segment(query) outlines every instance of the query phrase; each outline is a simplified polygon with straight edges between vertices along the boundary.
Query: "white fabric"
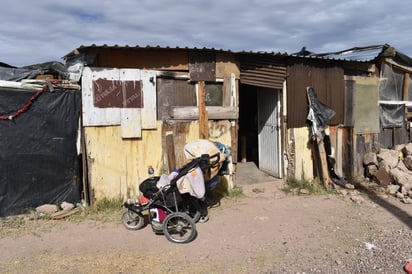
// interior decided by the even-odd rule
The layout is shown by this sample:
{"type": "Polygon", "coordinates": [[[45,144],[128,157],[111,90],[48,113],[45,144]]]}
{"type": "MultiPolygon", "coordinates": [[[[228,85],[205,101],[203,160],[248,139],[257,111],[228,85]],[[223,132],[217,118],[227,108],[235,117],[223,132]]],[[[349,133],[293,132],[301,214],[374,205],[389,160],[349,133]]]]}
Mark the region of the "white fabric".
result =
{"type": "Polygon", "coordinates": [[[204,198],[205,192],[205,184],[203,174],[200,168],[198,167],[191,170],[184,176],[177,181],[177,186],[180,193],[188,193],[192,196],[197,198],[200,199],[204,198]]]}

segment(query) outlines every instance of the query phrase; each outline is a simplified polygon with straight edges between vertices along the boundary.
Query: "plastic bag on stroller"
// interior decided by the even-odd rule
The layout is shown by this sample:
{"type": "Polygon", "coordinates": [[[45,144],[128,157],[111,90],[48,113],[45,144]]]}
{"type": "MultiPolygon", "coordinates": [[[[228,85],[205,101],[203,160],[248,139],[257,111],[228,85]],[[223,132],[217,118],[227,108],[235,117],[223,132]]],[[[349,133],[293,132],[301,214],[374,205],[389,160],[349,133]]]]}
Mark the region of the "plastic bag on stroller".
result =
{"type": "MultiPolygon", "coordinates": [[[[190,170],[189,170],[187,174],[183,176],[176,181],[176,185],[178,190],[180,194],[188,193],[192,196],[198,199],[203,199],[205,195],[205,183],[202,171],[200,167],[196,167],[190,170]]],[[[156,185],[159,189],[165,186],[170,184],[171,181],[174,177],[173,171],[170,175],[164,174],[160,176],[159,180],[156,185]]]]}

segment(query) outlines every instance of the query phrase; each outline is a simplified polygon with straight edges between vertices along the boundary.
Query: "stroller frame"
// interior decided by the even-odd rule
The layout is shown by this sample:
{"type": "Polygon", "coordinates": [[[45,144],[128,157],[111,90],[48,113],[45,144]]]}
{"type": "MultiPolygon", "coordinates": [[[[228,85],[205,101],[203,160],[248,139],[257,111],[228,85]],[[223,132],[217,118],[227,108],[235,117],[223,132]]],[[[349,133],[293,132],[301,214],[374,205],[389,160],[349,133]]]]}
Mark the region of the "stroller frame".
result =
{"type": "Polygon", "coordinates": [[[147,220],[155,234],[164,234],[169,241],[176,243],[187,243],[193,240],[197,234],[195,223],[199,220],[201,213],[200,205],[197,199],[187,194],[180,194],[177,187],[177,181],[184,176],[191,170],[198,167],[203,171],[216,165],[220,159],[219,153],[210,156],[207,154],[203,154],[199,157],[195,158],[178,170],[177,176],[170,181],[170,183],[159,189],[155,186],[160,177],[153,177],[145,179],[139,186],[139,190],[144,194],[142,195],[150,200],[146,203],[142,204],[139,200],[133,200],[129,199],[123,204],[126,209],[122,214],[121,219],[124,226],[130,230],[137,230],[143,228],[147,220]],[[217,160],[210,162],[210,159],[217,157],[217,160]],[[148,212],[146,220],[143,212],[148,212]]]}

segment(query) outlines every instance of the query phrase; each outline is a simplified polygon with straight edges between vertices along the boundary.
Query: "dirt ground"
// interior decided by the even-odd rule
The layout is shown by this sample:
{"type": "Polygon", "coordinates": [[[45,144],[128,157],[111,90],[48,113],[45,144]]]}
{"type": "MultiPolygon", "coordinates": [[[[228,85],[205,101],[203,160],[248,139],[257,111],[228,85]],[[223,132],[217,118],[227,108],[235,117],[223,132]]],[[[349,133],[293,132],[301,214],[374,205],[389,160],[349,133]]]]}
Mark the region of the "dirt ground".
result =
{"type": "Polygon", "coordinates": [[[402,267],[405,262],[412,258],[412,205],[406,205],[391,197],[356,194],[359,199],[353,199],[353,194],[337,195],[287,195],[280,190],[281,185],[272,182],[243,187],[243,196],[232,198],[224,198],[219,206],[209,210],[209,222],[196,224],[198,234],[195,240],[187,244],[177,244],[169,242],[163,235],[155,235],[149,226],[137,231],[126,230],[119,221],[115,222],[84,221],[78,222],[63,220],[36,221],[35,228],[22,234],[11,236],[3,236],[0,240],[0,273],[403,273],[402,267]]]}

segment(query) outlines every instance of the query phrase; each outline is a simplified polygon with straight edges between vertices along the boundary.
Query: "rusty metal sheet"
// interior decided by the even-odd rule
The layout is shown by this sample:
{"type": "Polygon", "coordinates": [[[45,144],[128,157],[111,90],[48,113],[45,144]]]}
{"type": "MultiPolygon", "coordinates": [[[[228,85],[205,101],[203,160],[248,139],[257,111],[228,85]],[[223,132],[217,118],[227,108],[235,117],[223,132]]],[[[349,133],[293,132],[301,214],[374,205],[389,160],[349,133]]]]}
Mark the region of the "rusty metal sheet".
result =
{"type": "Polygon", "coordinates": [[[206,52],[191,52],[189,55],[189,72],[191,81],[205,81],[216,82],[216,58],[215,53],[211,52],[210,53],[206,52]]]}
{"type": "Polygon", "coordinates": [[[272,56],[247,55],[241,57],[240,74],[240,82],[245,84],[276,89],[283,89],[283,83],[286,77],[286,68],[283,64],[278,64],[278,61],[272,56]]]}
{"type": "Polygon", "coordinates": [[[125,81],[117,80],[97,79],[92,81],[92,87],[94,95],[94,106],[101,108],[143,108],[142,94],[141,81],[125,81]]]}
{"type": "Polygon", "coordinates": [[[287,106],[288,128],[293,128],[302,127],[307,125],[308,103],[306,93],[306,87],[310,86],[315,89],[319,100],[335,111],[335,116],[331,119],[330,124],[331,125],[343,124],[344,120],[345,100],[345,90],[344,73],[343,69],[337,67],[329,68],[320,68],[301,64],[298,64],[287,67],[287,106]]]}

